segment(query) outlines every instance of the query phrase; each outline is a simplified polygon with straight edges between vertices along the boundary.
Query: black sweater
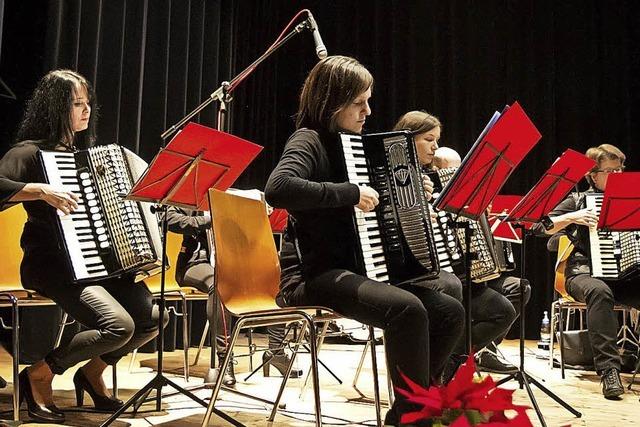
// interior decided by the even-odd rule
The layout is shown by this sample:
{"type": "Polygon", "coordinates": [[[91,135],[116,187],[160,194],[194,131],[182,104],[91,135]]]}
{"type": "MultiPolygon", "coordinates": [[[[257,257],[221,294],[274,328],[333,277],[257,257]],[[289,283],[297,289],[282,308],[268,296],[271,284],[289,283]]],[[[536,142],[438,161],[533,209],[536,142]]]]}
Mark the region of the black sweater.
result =
{"type": "MultiPolygon", "coordinates": [[[[580,274],[591,274],[590,259],[591,255],[590,250],[589,227],[572,223],[559,232],[554,235],[555,238],[558,235],[566,235],[574,245],[575,249],[568,258],[565,270],[565,274],[567,278],[580,274]]],[[[584,193],[572,193],[549,213],[549,217],[555,217],[567,213],[576,211],[585,207],[584,198],[584,193]]],[[[534,232],[538,235],[545,235],[544,228],[541,223],[536,223],[533,228],[534,232]]]]}
{"type": "MultiPolygon", "coordinates": [[[[11,148],[0,161],[0,210],[5,209],[13,205],[7,201],[28,183],[45,183],[44,171],[38,160],[39,145],[37,141],[24,141],[11,148]]],[[[64,247],[57,237],[55,216],[57,211],[43,200],[22,202],[28,216],[28,220],[21,237],[21,245],[25,253],[34,250],[47,252],[56,251],[64,247]]]]}
{"type": "Polygon", "coordinates": [[[266,201],[273,207],[288,209],[290,216],[281,253],[282,287],[294,286],[302,280],[308,280],[331,269],[355,270],[355,231],[353,223],[353,208],[359,201],[359,190],[356,185],[348,182],[341,153],[340,140],[337,134],[321,133],[308,129],[298,129],[288,140],[281,159],[269,178],[265,191],[266,201]],[[300,259],[294,243],[294,234],[297,239],[300,259]]]}

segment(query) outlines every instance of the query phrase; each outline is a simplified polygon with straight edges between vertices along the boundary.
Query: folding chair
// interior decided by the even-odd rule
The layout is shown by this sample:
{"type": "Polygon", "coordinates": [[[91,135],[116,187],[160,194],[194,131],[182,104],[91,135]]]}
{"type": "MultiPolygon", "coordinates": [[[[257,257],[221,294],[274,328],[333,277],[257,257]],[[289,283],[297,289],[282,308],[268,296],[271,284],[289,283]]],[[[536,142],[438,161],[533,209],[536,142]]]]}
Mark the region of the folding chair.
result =
{"type": "MultiPolygon", "coordinates": [[[[561,236],[558,242],[558,255],[555,269],[554,286],[555,291],[559,294],[559,298],[552,303],[551,312],[549,358],[550,366],[553,369],[554,359],[554,344],[556,331],[558,333],[560,352],[560,358],[561,378],[565,379],[564,348],[564,331],[568,330],[571,316],[574,312],[578,312],[580,324],[580,329],[584,328],[583,314],[586,313],[587,307],[585,303],[575,301],[567,292],[565,286],[565,279],[564,272],[567,260],[574,248],[574,247],[567,236],[561,236]],[[566,310],[567,316],[564,315],[566,310]]],[[[618,344],[623,346],[626,340],[638,346],[637,339],[630,337],[630,329],[627,322],[628,314],[630,318],[630,308],[623,305],[614,305],[614,311],[622,312],[623,322],[618,333],[619,339],[618,344]]]]}
{"type": "MultiPolygon", "coordinates": [[[[13,421],[19,421],[19,383],[18,379],[19,369],[19,351],[20,319],[19,312],[20,307],[49,306],[56,304],[52,300],[43,297],[32,291],[24,289],[21,284],[20,275],[20,265],[23,254],[20,244],[21,231],[28,218],[21,204],[0,212],[0,252],[3,256],[0,266],[0,307],[11,307],[11,324],[7,325],[0,318],[0,325],[3,329],[12,330],[12,371],[13,393],[13,421]]],[[[64,313],[56,340],[55,347],[60,344],[64,327],[68,316],[64,313]]]]}
{"type": "MultiPolygon", "coordinates": [[[[274,302],[279,289],[280,275],[279,261],[264,202],[225,193],[212,189],[209,192],[215,248],[215,281],[220,298],[229,311],[238,318],[234,328],[229,346],[232,350],[242,328],[264,326],[301,321],[302,327],[297,340],[292,347],[293,355],[278,392],[268,420],[273,422],[282,395],[305,331],[308,332],[314,395],[316,427],[322,425],[320,393],[318,377],[317,338],[314,323],[323,324],[339,316],[325,307],[293,307],[281,308],[274,302]]],[[[207,410],[202,422],[202,426],[208,426],[221,386],[223,376],[219,375],[215,384],[207,410]]],[[[378,426],[381,425],[376,359],[374,350],[372,357],[378,426]]],[[[228,351],[220,367],[223,372],[230,361],[232,352],[228,351]]]]}

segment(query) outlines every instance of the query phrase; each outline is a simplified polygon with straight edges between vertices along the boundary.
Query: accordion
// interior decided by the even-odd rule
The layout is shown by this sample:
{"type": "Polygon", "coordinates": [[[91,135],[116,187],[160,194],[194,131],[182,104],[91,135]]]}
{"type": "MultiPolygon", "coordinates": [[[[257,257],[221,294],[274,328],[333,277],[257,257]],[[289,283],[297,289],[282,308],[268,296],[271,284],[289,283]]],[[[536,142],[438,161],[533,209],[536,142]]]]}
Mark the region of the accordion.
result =
{"type": "MultiPolygon", "coordinates": [[[[506,253],[504,248],[500,248],[500,255],[496,250],[496,242],[493,238],[486,214],[482,215],[477,221],[462,217],[451,218],[451,214],[439,212],[439,226],[444,229],[449,228],[449,219],[468,222],[472,231],[470,252],[472,256],[471,267],[471,279],[475,282],[482,282],[491,280],[500,276],[501,272],[513,269],[509,264],[509,258],[513,262],[513,257],[506,253]],[[501,266],[500,259],[505,259],[501,266]]],[[[434,183],[434,194],[439,193],[454,175],[456,168],[446,168],[426,173],[434,183]]],[[[458,248],[463,254],[466,250],[464,229],[458,228],[455,232],[458,238],[458,248]]],[[[452,268],[454,273],[460,276],[464,274],[464,265],[454,264],[452,268]]],[[[460,259],[463,255],[459,253],[456,259],[460,259]]]]}
{"type": "Polygon", "coordinates": [[[125,148],[112,144],[75,152],[41,151],[39,155],[48,184],[66,188],[80,196],[79,209],[66,216],[56,215],[58,229],[73,276],[74,283],[87,283],[124,274],[134,274],[136,282],[161,271],[161,238],[156,216],[151,212],[149,204],[123,199],[131,188],[134,180],[141,175],[147,165],[144,161],[125,148]]]}
{"type": "MultiPolygon", "coordinates": [[[[589,228],[589,238],[591,258],[591,273],[593,277],[609,280],[625,280],[637,275],[640,269],[640,231],[626,231],[622,232],[610,231],[601,231],[594,226],[589,228]]],[[[592,209],[599,217],[602,205],[603,193],[586,193],[585,198],[586,208],[592,209]]]]}
{"type": "Polygon", "coordinates": [[[419,167],[413,139],[410,133],[402,131],[376,134],[360,135],[341,134],[341,145],[346,175],[349,182],[359,185],[366,185],[376,190],[379,194],[379,204],[374,211],[365,213],[354,207],[353,222],[359,248],[357,255],[360,273],[374,280],[390,283],[394,285],[418,279],[435,277],[440,272],[434,241],[428,205],[426,201],[419,167]]]}

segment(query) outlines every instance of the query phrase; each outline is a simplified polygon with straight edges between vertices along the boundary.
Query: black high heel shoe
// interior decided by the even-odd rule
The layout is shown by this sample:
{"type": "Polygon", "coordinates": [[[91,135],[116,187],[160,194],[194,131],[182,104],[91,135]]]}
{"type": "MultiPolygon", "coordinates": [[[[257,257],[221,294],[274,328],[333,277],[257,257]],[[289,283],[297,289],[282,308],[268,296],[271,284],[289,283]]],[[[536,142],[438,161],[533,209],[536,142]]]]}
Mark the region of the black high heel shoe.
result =
{"type": "Polygon", "coordinates": [[[49,423],[55,423],[59,424],[64,422],[65,418],[64,414],[55,412],[48,408],[36,402],[34,398],[27,370],[26,368],[19,373],[19,388],[20,392],[19,401],[21,406],[23,400],[26,401],[28,413],[31,418],[37,421],[49,423]]]}
{"type": "Polygon", "coordinates": [[[122,400],[97,394],[93,387],[84,374],[83,370],[78,368],[73,378],[75,389],[77,406],[83,406],[84,394],[85,390],[93,400],[94,406],[97,411],[114,412],[123,406],[123,402],[122,400]]]}
{"type": "MultiPolygon", "coordinates": [[[[284,375],[292,359],[285,353],[272,353],[269,349],[263,353],[263,377],[269,377],[270,373],[270,366],[272,366],[278,370],[282,376],[284,375]]],[[[302,369],[298,369],[292,368],[289,378],[297,378],[301,377],[303,373],[302,369]]]]}

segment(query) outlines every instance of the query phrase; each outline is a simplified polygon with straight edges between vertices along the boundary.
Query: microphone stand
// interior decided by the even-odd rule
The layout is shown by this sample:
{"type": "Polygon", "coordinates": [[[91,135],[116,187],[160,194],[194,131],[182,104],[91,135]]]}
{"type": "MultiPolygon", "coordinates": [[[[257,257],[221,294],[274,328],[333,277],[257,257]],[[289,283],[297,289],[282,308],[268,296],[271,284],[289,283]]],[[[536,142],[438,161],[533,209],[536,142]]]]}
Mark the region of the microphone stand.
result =
{"type": "MultiPolygon", "coordinates": [[[[227,111],[227,105],[232,99],[230,95],[237,85],[247,77],[267,58],[297,34],[307,29],[312,30],[312,24],[308,18],[299,24],[284,37],[275,43],[257,59],[229,82],[224,82],[203,102],[179,121],[163,132],[160,136],[162,140],[161,150],[166,144],[167,140],[210,104],[214,101],[218,101],[220,105],[218,113],[218,130],[224,131],[227,111]]],[[[163,337],[164,330],[163,324],[165,301],[165,270],[164,265],[161,272],[161,289],[159,301],[158,336],[158,373],[151,381],[129,399],[125,404],[102,423],[101,427],[109,426],[114,421],[130,407],[134,404],[134,414],[152,390],[157,389],[156,402],[156,411],[161,411],[162,386],[170,385],[179,393],[188,397],[202,406],[207,407],[207,403],[188,390],[179,386],[165,377],[162,371],[162,359],[164,342],[163,337]]],[[[165,261],[167,226],[166,207],[161,207],[165,210],[162,223],[163,246],[162,251],[163,265],[165,261]]],[[[215,409],[216,414],[235,426],[244,425],[225,414],[215,409]]],[[[215,339],[212,344],[212,368],[215,368],[216,344],[215,339]]],[[[214,288],[213,293],[214,302],[214,316],[216,315],[218,301],[217,292],[214,288]]],[[[215,316],[211,327],[213,331],[217,331],[217,324],[215,316]]],[[[212,241],[208,230],[209,245],[212,241]]],[[[223,375],[223,372],[218,372],[218,375],[223,375]]]]}
{"type": "MultiPolygon", "coordinates": [[[[298,25],[283,38],[271,47],[229,82],[225,81],[204,101],[182,119],[163,132],[160,136],[164,142],[173,134],[179,130],[196,115],[214,101],[220,101],[220,109],[225,111],[218,115],[218,119],[225,116],[226,112],[226,107],[225,103],[229,103],[233,99],[229,96],[239,83],[252,73],[255,69],[259,65],[293,37],[304,30],[312,29],[311,25],[308,19],[298,25]]],[[[219,121],[218,128],[221,125],[219,121]]]]}

